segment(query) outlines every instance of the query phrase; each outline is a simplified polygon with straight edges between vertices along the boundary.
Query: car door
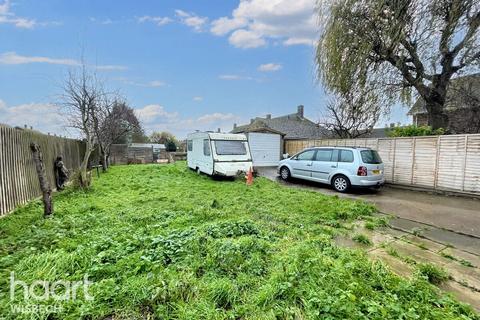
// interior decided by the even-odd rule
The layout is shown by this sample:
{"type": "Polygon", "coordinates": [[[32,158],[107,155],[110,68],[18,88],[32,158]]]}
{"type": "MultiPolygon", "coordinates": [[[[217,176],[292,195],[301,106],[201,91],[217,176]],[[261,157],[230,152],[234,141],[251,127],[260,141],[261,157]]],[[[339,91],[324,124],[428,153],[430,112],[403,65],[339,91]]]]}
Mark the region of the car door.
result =
{"type": "Polygon", "coordinates": [[[316,150],[306,150],[293,158],[291,162],[292,172],[292,176],[300,178],[306,178],[311,179],[311,173],[313,158],[315,154],[316,150]]]}
{"type": "Polygon", "coordinates": [[[330,174],[335,170],[336,170],[337,166],[338,150],[334,149],[322,148],[323,149],[318,149],[313,161],[312,166],[312,178],[316,180],[321,182],[328,183],[330,174]]]}

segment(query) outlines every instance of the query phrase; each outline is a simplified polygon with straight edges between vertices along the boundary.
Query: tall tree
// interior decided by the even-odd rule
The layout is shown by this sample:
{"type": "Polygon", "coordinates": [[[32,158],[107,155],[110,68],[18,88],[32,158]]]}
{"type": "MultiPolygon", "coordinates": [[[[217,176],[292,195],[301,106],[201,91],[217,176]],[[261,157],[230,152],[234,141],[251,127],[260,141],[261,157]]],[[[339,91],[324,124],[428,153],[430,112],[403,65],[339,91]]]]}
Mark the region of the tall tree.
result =
{"type": "Polygon", "coordinates": [[[316,57],[320,77],[328,88],[336,92],[345,93],[363,86],[375,87],[379,95],[383,95],[391,105],[398,101],[408,102],[413,94],[425,100],[430,124],[434,129],[448,126],[448,119],[444,110],[446,95],[452,77],[459,74],[467,74],[477,72],[480,66],[480,2],[476,0],[344,0],[321,1],[320,8],[321,34],[316,57]]]}
{"type": "Polygon", "coordinates": [[[79,73],[71,72],[65,82],[64,88],[64,92],[61,98],[65,113],[68,118],[69,125],[79,131],[83,138],[86,144],[86,150],[81,164],[79,170],[79,185],[83,188],[90,186],[90,180],[87,174],[87,169],[90,156],[94,149],[97,139],[95,132],[95,123],[98,110],[104,95],[102,86],[94,74],[90,73],[83,65],[79,73]]]}

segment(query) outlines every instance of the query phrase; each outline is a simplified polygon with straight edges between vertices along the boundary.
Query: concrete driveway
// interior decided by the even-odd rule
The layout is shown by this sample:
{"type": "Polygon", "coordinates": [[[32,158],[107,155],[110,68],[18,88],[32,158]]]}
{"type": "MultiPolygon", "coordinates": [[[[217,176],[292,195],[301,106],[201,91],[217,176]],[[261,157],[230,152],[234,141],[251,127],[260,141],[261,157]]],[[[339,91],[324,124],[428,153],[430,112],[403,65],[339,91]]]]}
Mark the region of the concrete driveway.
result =
{"type": "Polygon", "coordinates": [[[341,194],[330,188],[330,186],[303,180],[293,179],[287,183],[277,177],[276,168],[261,168],[258,173],[263,176],[291,187],[305,188],[325,194],[357,199],[362,199],[374,203],[380,212],[423,224],[434,226],[438,228],[452,231],[456,233],[475,237],[480,239],[480,200],[476,199],[454,196],[446,196],[420,191],[415,191],[390,187],[384,187],[379,190],[367,189],[357,189],[348,194],[341,194]]]}

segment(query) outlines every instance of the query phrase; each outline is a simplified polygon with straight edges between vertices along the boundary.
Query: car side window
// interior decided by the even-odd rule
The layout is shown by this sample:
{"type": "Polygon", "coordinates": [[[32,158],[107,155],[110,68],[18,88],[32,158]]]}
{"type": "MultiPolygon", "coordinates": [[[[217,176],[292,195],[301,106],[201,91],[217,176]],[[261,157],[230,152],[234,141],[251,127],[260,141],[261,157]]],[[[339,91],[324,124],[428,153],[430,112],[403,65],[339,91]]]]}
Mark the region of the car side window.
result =
{"type": "Polygon", "coordinates": [[[331,149],[318,149],[315,157],[315,161],[322,161],[327,162],[332,161],[332,156],[333,150],[331,149]]]}
{"type": "Polygon", "coordinates": [[[210,156],[211,154],[210,147],[210,143],[208,139],[204,139],[203,142],[203,152],[205,156],[210,156]]]}
{"type": "Polygon", "coordinates": [[[350,150],[341,150],[340,153],[339,162],[350,162],[348,163],[354,162],[354,156],[352,151],[350,150]]]}
{"type": "Polygon", "coordinates": [[[296,159],[299,160],[305,160],[310,161],[312,160],[315,153],[315,150],[308,150],[304,152],[303,152],[298,155],[297,155],[296,159]]]}

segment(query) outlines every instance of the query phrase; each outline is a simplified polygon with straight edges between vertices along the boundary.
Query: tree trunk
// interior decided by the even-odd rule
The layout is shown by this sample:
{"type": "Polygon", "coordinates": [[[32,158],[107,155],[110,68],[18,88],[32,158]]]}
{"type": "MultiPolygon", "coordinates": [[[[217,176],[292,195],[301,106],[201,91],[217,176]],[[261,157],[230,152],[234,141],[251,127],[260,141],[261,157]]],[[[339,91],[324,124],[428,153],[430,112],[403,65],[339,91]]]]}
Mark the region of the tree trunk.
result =
{"type": "Polygon", "coordinates": [[[448,116],[445,114],[444,109],[444,103],[439,102],[434,100],[429,100],[431,101],[426,100],[426,107],[428,114],[428,123],[434,130],[442,128],[446,130],[448,129],[448,116]]]}
{"type": "Polygon", "coordinates": [[[90,156],[92,152],[92,149],[88,143],[87,144],[84,157],[79,169],[79,184],[81,188],[88,188],[90,185],[90,180],[87,173],[87,169],[90,156]]]}
{"type": "Polygon", "coordinates": [[[43,162],[43,156],[40,150],[39,145],[35,143],[31,143],[30,147],[31,149],[36,168],[37,174],[39,179],[40,187],[42,191],[42,198],[44,205],[44,216],[48,216],[53,214],[53,204],[51,196],[52,192],[51,188],[46,175],[45,166],[43,162]]]}
{"type": "Polygon", "coordinates": [[[103,151],[102,152],[102,168],[103,172],[106,172],[108,168],[107,158],[107,154],[103,151]]]}

